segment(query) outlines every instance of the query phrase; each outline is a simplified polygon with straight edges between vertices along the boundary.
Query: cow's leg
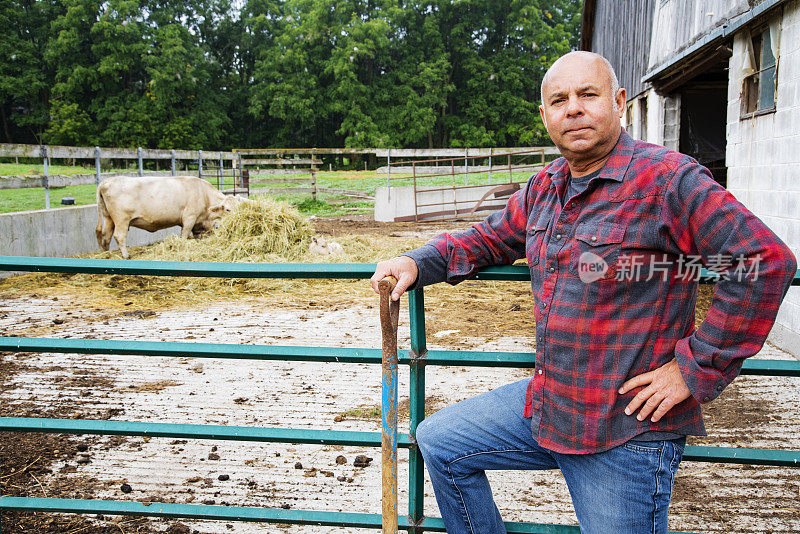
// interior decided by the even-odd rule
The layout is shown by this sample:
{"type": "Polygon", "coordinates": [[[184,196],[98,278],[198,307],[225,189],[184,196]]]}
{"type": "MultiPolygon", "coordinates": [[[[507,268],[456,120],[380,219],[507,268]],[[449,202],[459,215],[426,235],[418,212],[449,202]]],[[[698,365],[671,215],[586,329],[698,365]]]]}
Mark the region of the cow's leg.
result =
{"type": "Polygon", "coordinates": [[[130,221],[126,221],[123,223],[117,224],[114,230],[113,236],[116,240],[123,258],[124,259],[129,259],[129,254],[127,248],[126,242],[127,234],[129,229],[130,221]]]}
{"type": "Polygon", "coordinates": [[[197,218],[196,216],[187,216],[182,219],[181,227],[182,225],[181,237],[184,239],[190,239],[192,235],[193,231],[197,218]]]}

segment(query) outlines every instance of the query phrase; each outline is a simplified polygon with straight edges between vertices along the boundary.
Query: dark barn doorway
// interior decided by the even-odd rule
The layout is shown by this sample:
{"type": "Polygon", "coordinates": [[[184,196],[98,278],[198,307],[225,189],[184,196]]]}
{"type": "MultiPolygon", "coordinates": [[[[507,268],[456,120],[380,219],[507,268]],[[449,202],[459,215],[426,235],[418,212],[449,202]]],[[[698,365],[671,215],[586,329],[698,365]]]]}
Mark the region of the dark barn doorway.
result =
{"type": "Polygon", "coordinates": [[[680,95],[680,114],[679,151],[693,157],[700,163],[708,168],[717,182],[725,188],[727,181],[727,169],[725,160],[729,70],[728,69],[731,50],[726,46],[719,46],[715,50],[680,65],[667,77],[656,83],[657,90],[662,94],[680,95]]]}
{"type": "Polygon", "coordinates": [[[725,158],[726,145],[727,97],[727,81],[722,84],[691,84],[681,90],[681,109],[679,151],[689,155],[710,170],[716,181],[725,187],[727,179],[727,170],[725,158]]]}

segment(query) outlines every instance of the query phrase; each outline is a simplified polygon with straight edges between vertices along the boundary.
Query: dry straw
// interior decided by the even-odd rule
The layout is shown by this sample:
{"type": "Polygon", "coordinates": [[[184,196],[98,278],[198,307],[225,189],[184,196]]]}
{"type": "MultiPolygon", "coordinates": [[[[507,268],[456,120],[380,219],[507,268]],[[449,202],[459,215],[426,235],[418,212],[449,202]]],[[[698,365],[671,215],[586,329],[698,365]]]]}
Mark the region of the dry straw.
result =
{"type": "Polygon", "coordinates": [[[135,259],[148,260],[250,262],[296,261],[303,255],[314,232],[309,220],[288,204],[260,196],[254,199],[240,203],[228,216],[223,219],[219,227],[206,237],[198,240],[185,240],[175,236],[155,245],[137,255],[135,259]]]}

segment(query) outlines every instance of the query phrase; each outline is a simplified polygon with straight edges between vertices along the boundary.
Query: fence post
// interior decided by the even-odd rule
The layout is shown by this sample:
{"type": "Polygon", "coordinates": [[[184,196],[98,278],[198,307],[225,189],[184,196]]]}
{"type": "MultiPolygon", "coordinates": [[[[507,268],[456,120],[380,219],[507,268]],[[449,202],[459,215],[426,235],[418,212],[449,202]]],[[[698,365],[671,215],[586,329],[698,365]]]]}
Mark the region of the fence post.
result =
{"type": "Polygon", "coordinates": [[[417,184],[416,165],[416,161],[412,161],[413,186],[414,194],[415,221],[415,222],[419,222],[418,204],[417,191],[417,184]]]}
{"type": "Polygon", "coordinates": [[[317,199],[317,190],[316,173],[316,169],[317,168],[312,165],[311,171],[312,191],[312,198],[315,202],[317,199]]]}
{"type": "Polygon", "coordinates": [[[492,163],[493,147],[490,148],[489,163],[489,182],[492,183],[492,163]]]}
{"type": "Polygon", "coordinates": [[[199,150],[198,153],[199,154],[198,159],[198,176],[201,180],[202,178],[202,172],[203,158],[203,154],[202,150],[199,150]]]}
{"type": "Polygon", "coordinates": [[[391,148],[387,148],[387,187],[391,186],[390,185],[390,180],[391,166],[390,168],[391,160],[391,148]]]}
{"type": "Polygon", "coordinates": [[[45,209],[50,209],[50,195],[49,172],[49,159],[48,148],[42,144],[41,149],[41,156],[43,160],[43,185],[45,189],[45,209]]]}
{"type": "Polygon", "coordinates": [[[455,181],[455,157],[451,159],[451,168],[452,184],[454,212],[454,217],[458,217],[457,196],[455,181]]]}
{"type": "Polygon", "coordinates": [[[465,148],[465,154],[464,158],[465,163],[464,172],[464,186],[468,185],[468,148],[465,148]]]}
{"type": "MultiPolygon", "coordinates": [[[[221,179],[223,186],[223,188],[227,187],[226,185],[224,169],[224,152],[220,150],[220,173],[221,179]]],[[[235,179],[231,178],[234,182],[232,186],[235,190],[235,179]]],[[[232,176],[234,174],[232,169],[232,176]]]]}
{"type": "MultiPolygon", "coordinates": [[[[242,158],[241,154],[237,154],[238,158],[238,166],[240,177],[240,186],[245,189],[244,180],[244,176],[242,164],[242,158]]],[[[249,197],[249,193],[248,191],[248,195],[249,197]]]]}
{"type": "Polygon", "coordinates": [[[143,165],[142,152],[142,148],[138,147],[137,151],[138,167],[138,176],[141,177],[143,176],[143,165]]]}
{"type": "Polygon", "coordinates": [[[99,147],[95,145],[95,153],[96,175],[96,185],[99,186],[101,179],[101,151],[99,147]]]}
{"type": "Polygon", "coordinates": [[[174,149],[172,149],[171,152],[171,176],[175,176],[176,174],[176,154],[174,149]]]}
{"type": "Polygon", "coordinates": [[[223,167],[224,169],[223,153],[224,152],[220,151],[219,156],[219,167],[217,177],[217,189],[220,190],[224,189],[224,185],[223,167]]]}
{"type": "MultiPolygon", "coordinates": [[[[424,305],[424,296],[423,289],[408,291],[409,299],[409,311],[411,355],[410,372],[410,415],[409,430],[411,445],[409,449],[409,490],[408,494],[409,510],[408,516],[410,524],[417,525],[422,521],[424,509],[424,463],[415,438],[417,427],[425,417],[425,358],[427,351],[426,347],[424,305]]],[[[422,527],[412,527],[408,533],[414,534],[423,532],[422,527]]]]}

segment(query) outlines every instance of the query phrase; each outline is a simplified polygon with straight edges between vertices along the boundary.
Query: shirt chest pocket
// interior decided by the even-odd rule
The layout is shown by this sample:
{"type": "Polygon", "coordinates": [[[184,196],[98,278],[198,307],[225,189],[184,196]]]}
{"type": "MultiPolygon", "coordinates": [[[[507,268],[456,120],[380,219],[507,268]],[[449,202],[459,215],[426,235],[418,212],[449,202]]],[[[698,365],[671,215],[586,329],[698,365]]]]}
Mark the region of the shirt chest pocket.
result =
{"type": "Polygon", "coordinates": [[[612,223],[602,223],[598,224],[582,223],[576,228],[575,239],[572,254],[572,265],[579,277],[585,282],[590,282],[598,280],[613,279],[616,275],[620,252],[625,233],[625,227],[621,225],[612,223]]]}
{"type": "Polygon", "coordinates": [[[528,225],[528,229],[526,237],[526,255],[530,266],[534,267],[539,265],[543,253],[544,245],[544,241],[546,230],[546,225],[538,224],[528,225]]]}

